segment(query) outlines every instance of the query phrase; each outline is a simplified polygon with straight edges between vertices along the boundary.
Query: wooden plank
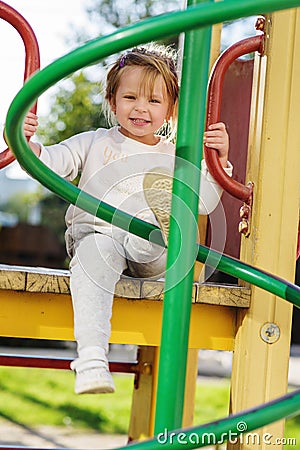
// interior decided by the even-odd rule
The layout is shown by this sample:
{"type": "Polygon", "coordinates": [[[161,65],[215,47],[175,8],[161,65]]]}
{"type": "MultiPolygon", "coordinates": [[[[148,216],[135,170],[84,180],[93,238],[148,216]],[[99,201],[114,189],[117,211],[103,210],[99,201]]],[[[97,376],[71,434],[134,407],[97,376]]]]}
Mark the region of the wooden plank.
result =
{"type": "Polygon", "coordinates": [[[251,293],[251,289],[246,287],[241,286],[229,285],[218,285],[200,284],[196,284],[196,303],[203,303],[215,305],[232,306],[243,308],[249,307],[250,303],[251,293]]]}
{"type": "Polygon", "coordinates": [[[164,285],[162,281],[154,281],[146,280],[148,281],[143,281],[141,288],[141,297],[147,299],[151,299],[160,301],[163,300],[164,289],[164,285]]]}
{"type": "MultiPolygon", "coordinates": [[[[0,289],[19,291],[26,291],[32,293],[65,294],[70,295],[70,290],[69,286],[70,280],[70,274],[68,270],[61,270],[55,269],[26,267],[18,266],[0,265],[0,289]]],[[[193,289],[192,301],[198,303],[204,303],[214,305],[232,306],[244,308],[249,307],[250,303],[250,288],[232,285],[224,285],[202,284],[195,282],[193,289]]],[[[143,299],[159,301],[163,301],[164,289],[164,280],[146,280],[122,276],[116,287],[115,295],[116,297],[132,299],[143,299]]]]}
{"type": "Polygon", "coordinates": [[[28,272],[27,274],[26,291],[31,292],[51,293],[66,294],[70,294],[69,281],[69,274],[52,274],[32,272],[28,272]]]}
{"type": "MultiPolygon", "coordinates": [[[[40,267],[14,266],[0,264],[0,289],[32,292],[39,293],[70,294],[70,274],[68,270],[41,268],[40,267]]],[[[135,299],[141,298],[141,280],[123,276],[117,284],[115,294],[119,297],[123,297],[135,299]]]]}
{"type": "Polygon", "coordinates": [[[120,281],[117,283],[115,291],[115,296],[123,298],[134,299],[140,299],[141,297],[141,280],[139,279],[124,277],[122,277],[120,281]]]}
{"type": "Polygon", "coordinates": [[[8,289],[18,291],[22,291],[26,290],[26,270],[20,270],[7,270],[8,266],[0,265],[0,289],[8,289]]]}
{"type": "MultiPolygon", "coordinates": [[[[155,280],[157,281],[151,280],[143,281],[141,288],[141,298],[155,300],[162,301],[164,296],[164,280],[162,279],[160,280],[155,280]]],[[[195,302],[196,294],[196,289],[195,287],[196,283],[194,283],[194,285],[192,293],[192,301],[195,302]]]]}

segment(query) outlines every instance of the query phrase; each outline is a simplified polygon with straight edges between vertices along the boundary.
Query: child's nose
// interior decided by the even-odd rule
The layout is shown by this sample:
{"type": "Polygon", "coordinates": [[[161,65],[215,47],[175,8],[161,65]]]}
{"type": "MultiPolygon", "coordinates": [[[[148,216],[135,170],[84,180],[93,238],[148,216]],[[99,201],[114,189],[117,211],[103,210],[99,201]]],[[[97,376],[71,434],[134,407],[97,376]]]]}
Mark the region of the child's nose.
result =
{"type": "Polygon", "coordinates": [[[135,105],[135,109],[138,111],[146,111],[147,109],[147,104],[145,100],[141,99],[139,101],[138,99],[135,105]]]}

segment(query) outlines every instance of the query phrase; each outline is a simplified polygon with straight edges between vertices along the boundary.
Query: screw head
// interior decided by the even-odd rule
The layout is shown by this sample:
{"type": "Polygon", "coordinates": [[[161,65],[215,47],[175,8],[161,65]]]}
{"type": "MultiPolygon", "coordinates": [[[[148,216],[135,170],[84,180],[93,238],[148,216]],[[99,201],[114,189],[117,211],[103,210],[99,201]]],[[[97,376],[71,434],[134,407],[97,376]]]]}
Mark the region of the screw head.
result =
{"type": "Polygon", "coordinates": [[[274,323],[268,322],[261,327],[260,333],[261,339],[265,342],[269,344],[272,344],[278,341],[280,337],[280,329],[278,325],[274,323]]]}

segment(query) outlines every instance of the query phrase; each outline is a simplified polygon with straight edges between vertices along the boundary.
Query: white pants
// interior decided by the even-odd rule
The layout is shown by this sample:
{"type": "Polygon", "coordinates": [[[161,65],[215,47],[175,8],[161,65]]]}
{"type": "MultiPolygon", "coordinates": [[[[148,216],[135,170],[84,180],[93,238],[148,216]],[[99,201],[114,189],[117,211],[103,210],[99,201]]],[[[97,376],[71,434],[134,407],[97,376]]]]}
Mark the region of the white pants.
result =
{"type": "Polygon", "coordinates": [[[122,230],[117,230],[116,239],[100,233],[88,234],[74,244],[74,255],[70,263],[71,279],[70,285],[72,297],[74,316],[74,334],[77,344],[78,357],[72,367],[81,370],[97,366],[99,361],[106,361],[106,356],[108,349],[111,327],[110,323],[115,286],[123,272],[126,271],[126,275],[143,278],[159,278],[164,275],[166,260],[166,250],[159,246],[122,230]]]}

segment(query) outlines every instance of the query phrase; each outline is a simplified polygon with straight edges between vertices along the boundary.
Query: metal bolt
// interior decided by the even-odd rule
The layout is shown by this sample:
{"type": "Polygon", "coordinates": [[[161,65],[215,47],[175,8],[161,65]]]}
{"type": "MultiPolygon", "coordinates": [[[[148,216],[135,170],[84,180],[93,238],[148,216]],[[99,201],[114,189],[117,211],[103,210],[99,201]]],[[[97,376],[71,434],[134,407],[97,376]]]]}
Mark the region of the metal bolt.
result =
{"type": "Polygon", "coordinates": [[[239,223],[238,229],[240,233],[245,235],[247,238],[249,235],[249,222],[247,220],[243,219],[239,223]]]}
{"type": "Polygon", "coordinates": [[[265,27],[265,23],[266,21],[265,17],[261,16],[260,15],[257,19],[255,26],[256,30],[260,31],[264,31],[265,27]]]}
{"type": "Polygon", "coordinates": [[[243,219],[247,219],[245,220],[249,219],[251,213],[251,209],[249,205],[245,204],[243,204],[240,209],[239,214],[240,212],[240,218],[243,219]]]}
{"type": "Polygon", "coordinates": [[[267,322],[262,326],[260,331],[260,335],[263,341],[267,343],[272,344],[278,341],[280,337],[280,329],[278,325],[274,323],[267,322]]]}
{"type": "Polygon", "coordinates": [[[143,365],[142,370],[142,374],[145,375],[151,375],[152,373],[152,364],[150,363],[145,362],[143,365]]]}

